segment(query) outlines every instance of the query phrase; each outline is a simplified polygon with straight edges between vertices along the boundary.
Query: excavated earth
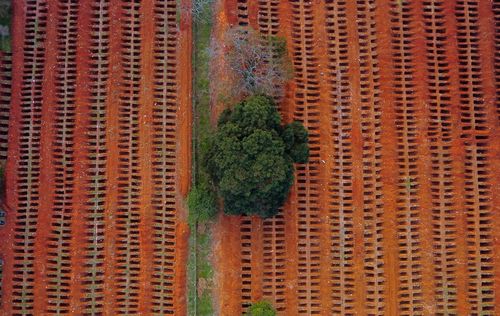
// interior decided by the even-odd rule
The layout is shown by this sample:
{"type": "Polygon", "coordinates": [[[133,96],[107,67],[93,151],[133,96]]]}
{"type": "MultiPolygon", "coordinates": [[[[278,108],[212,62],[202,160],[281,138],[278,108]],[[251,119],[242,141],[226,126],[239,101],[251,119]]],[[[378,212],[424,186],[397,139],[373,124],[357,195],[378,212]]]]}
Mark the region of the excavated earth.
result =
{"type": "Polygon", "coordinates": [[[240,315],[251,302],[262,299],[270,300],[282,315],[494,315],[500,313],[500,200],[500,81],[500,5],[499,1],[391,0],[329,1],[223,0],[216,27],[219,31],[232,26],[251,26],[263,34],[285,36],[295,73],[280,108],[284,121],[299,120],[309,129],[311,154],[309,163],[297,166],[295,186],[280,215],[272,219],[220,216],[216,229],[217,308],[221,315],[240,315]]]}
{"type": "Polygon", "coordinates": [[[13,1],[12,92],[4,208],[7,212],[7,224],[0,229],[0,252],[3,263],[0,315],[186,315],[186,269],[188,229],[183,201],[189,188],[191,161],[191,40],[190,1],[163,0],[139,1],[102,0],[91,1],[34,0],[30,1],[13,1]]]}
{"type": "MultiPolygon", "coordinates": [[[[272,219],[220,216],[215,224],[214,259],[216,274],[216,309],[220,315],[239,316],[251,302],[265,298],[273,303],[281,315],[495,315],[500,313],[500,56],[500,3],[496,0],[324,0],[223,0],[215,17],[214,37],[233,25],[250,25],[264,34],[285,36],[294,72],[279,108],[286,123],[298,119],[310,130],[310,163],[297,166],[295,185],[280,214],[272,219]]],[[[189,189],[191,158],[191,34],[190,1],[162,0],[32,0],[13,2],[12,86],[9,116],[5,114],[5,98],[10,58],[1,63],[1,131],[6,130],[5,116],[9,118],[5,197],[0,205],[7,212],[6,225],[0,228],[1,284],[0,315],[186,315],[186,286],[187,228],[183,198],[189,189]]],[[[0,135],[0,158],[5,156],[5,137],[0,135]]]]}

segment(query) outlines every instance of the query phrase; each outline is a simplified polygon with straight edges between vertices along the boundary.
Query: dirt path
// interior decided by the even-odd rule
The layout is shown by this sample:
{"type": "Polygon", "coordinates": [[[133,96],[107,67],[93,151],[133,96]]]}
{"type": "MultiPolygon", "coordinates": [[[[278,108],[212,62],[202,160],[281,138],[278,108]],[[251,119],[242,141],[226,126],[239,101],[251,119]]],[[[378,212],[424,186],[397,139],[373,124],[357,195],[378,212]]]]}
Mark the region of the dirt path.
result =
{"type": "MultiPolygon", "coordinates": [[[[193,43],[191,7],[192,0],[181,0],[181,7],[185,8],[181,13],[179,29],[177,34],[178,42],[177,55],[170,54],[167,60],[164,56],[168,51],[171,40],[166,33],[163,39],[163,51],[157,52],[157,59],[162,59],[166,67],[168,61],[172,61],[177,57],[177,77],[175,82],[170,82],[170,86],[178,88],[178,95],[168,93],[168,90],[163,87],[163,96],[165,104],[170,100],[175,105],[177,101],[177,107],[168,110],[177,114],[175,136],[177,140],[176,155],[176,170],[175,185],[171,183],[176,190],[175,209],[175,235],[171,238],[175,246],[174,258],[176,258],[174,265],[174,277],[173,282],[174,292],[172,297],[175,315],[187,315],[187,295],[186,291],[187,273],[186,267],[188,258],[189,240],[189,229],[187,221],[188,211],[184,201],[190,189],[192,176],[192,124],[193,120],[192,105],[192,55],[193,43]]],[[[157,238],[156,242],[156,267],[162,267],[153,277],[162,279],[164,283],[169,282],[169,276],[163,272],[165,264],[171,262],[171,256],[163,253],[166,245],[165,239],[157,238]]],[[[166,313],[169,308],[164,299],[158,295],[154,303],[157,306],[162,306],[162,310],[157,307],[156,311],[161,314],[166,313]]],[[[165,208],[161,200],[157,200],[157,219],[165,220],[169,216],[165,214],[165,208]]],[[[165,152],[162,158],[164,173],[170,169],[171,161],[169,153],[165,152]]],[[[164,183],[157,183],[156,187],[166,198],[171,190],[164,187],[164,183]]],[[[157,71],[161,71],[165,82],[169,77],[169,71],[162,66],[156,67],[157,71]]],[[[162,293],[162,296],[169,297],[169,293],[162,291],[160,287],[161,283],[156,283],[156,291],[162,293]]],[[[156,118],[160,122],[164,122],[169,113],[163,110],[163,115],[156,118]]],[[[164,133],[172,133],[168,124],[164,124],[164,133]]],[[[158,231],[163,232],[169,229],[170,225],[163,227],[158,227],[158,231]]],[[[162,6],[165,11],[171,4],[163,2],[162,6]]],[[[165,17],[165,23],[168,19],[173,23],[171,15],[165,17]]],[[[164,140],[166,135],[156,135],[164,140]]],[[[162,108],[162,104],[157,104],[157,108],[162,108]]],[[[167,174],[163,174],[164,179],[168,179],[167,174]]],[[[173,210],[168,209],[172,214],[173,210]]],[[[168,123],[173,123],[173,119],[168,123]]]]}
{"type": "MultiPolygon", "coordinates": [[[[242,313],[241,304],[241,294],[243,286],[242,281],[244,275],[240,274],[242,246],[240,238],[240,230],[241,218],[236,216],[227,216],[221,213],[213,227],[213,234],[214,272],[215,273],[214,280],[215,310],[218,315],[239,315],[242,313]]],[[[237,16],[236,12],[237,8],[236,3],[232,1],[222,0],[216,2],[212,35],[213,38],[222,42],[226,31],[230,27],[237,21],[237,16]]],[[[222,85],[214,85],[212,84],[210,88],[211,92],[211,121],[212,125],[216,124],[217,118],[224,108],[224,104],[218,101],[219,90],[222,85]]],[[[216,65],[217,69],[223,69],[224,65],[224,60],[215,60],[216,65]]],[[[223,74],[221,79],[224,80],[223,74]]]]}

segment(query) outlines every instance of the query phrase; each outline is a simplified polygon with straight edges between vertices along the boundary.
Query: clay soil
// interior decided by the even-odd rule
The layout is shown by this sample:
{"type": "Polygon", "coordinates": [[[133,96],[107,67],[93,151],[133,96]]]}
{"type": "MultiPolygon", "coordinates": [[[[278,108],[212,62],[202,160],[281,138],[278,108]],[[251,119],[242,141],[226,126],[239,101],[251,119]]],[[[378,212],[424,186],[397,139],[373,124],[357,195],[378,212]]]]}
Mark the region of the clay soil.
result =
{"type": "Polygon", "coordinates": [[[0,248],[3,265],[0,315],[186,315],[186,269],[188,228],[183,200],[189,189],[191,174],[191,33],[190,1],[78,1],[66,2],[50,1],[13,1],[13,68],[8,157],[6,172],[6,195],[1,207],[7,211],[7,225],[0,229],[0,248]]]}
{"type": "Polygon", "coordinates": [[[216,20],[215,37],[232,25],[249,25],[263,33],[285,36],[295,72],[280,108],[284,121],[300,120],[309,128],[311,156],[308,164],[297,166],[295,185],[282,213],[274,219],[220,216],[216,225],[215,247],[218,309],[220,315],[240,315],[250,303],[262,299],[270,300],[282,315],[374,315],[497,314],[500,301],[500,268],[498,235],[499,211],[499,163],[498,60],[494,58],[498,41],[493,22],[500,12],[485,1],[431,1],[426,5],[418,1],[248,1],[222,0],[216,20]]]}
{"type": "MultiPolygon", "coordinates": [[[[500,10],[490,1],[416,1],[394,0],[335,1],[221,0],[215,27],[215,37],[232,25],[250,25],[264,34],[285,36],[295,72],[279,107],[284,121],[301,120],[310,131],[311,158],[308,164],[297,166],[295,185],[281,213],[273,219],[219,216],[215,226],[214,261],[216,266],[217,308],[220,315],[239,316],[251,302],[265,298],[273,303],[281,315],[433,315],[437,314],[496,315],[500,304],[500,103],[499,22],[500,10]]],[[[186,10],[177,15],[177,1],[13,1],[12,89],[5,199],[0,206],[7,211],[7,224],[0,229],[0,252],[3,263],[0,315],[113,315],[186,315],[186,270],[187,233],[183,197],[189,189],[191,158],[191,22],[186,10]]],[[[189,0],[180,5],[189,9],[189,0]]]]}

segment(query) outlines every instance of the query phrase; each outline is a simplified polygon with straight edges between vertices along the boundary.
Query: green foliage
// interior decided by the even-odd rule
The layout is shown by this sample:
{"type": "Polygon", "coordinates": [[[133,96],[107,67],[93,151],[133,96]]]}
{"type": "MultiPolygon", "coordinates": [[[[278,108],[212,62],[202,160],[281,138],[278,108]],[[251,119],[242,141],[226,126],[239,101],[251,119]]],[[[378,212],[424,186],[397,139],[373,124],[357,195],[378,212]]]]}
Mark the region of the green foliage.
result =
{"type": "Polygon", "coordinates": [[[12,12],[12,6],[11,1],[7,0],[0,0],[0,50],[5,51],[11,51],[11,36],[10,31],[12,12]]]}
{"type": "Polygon", "coordinates": [[[218,121],[218,125],[222,125],[228,122],[230,118],[232,113],[231,109],[225,109],[219,116],[218,121]]]}
{"type": "Polygon", "coordinates": [[[189,6],[185,1],[177,0],[178,6],[178,17],[186,13],[181,11],[189,9],[193,20],[193,49],[192,62],[195,75],[193,79],[193,159],[192,163],[193,189],[188,196],[189,216],[190,233],[189,242],[189,256],[187,268],[188,280],[187,314],[203,316],[214,315],[211,298],[213,273],[210,260],[211,242],[211,231],[203,221],[214,217],[216,210],[216,197],[203,166],[201,162],[203,151],[206,151],[206,135],[210,135],[210,95],[208,73],[209,75],[209,56],[207,50],[212,32],[213,0],[193,0],[189,6]],[[206,279],[206,287],[199,286],[201,279],[206,279]]]}
{"type": "Polygon", "coordinates": [[[283,128],[280,124],[280,116],[272,99],[265,96],[254,96],[247,99],[238,104],[231,110],[225,110],[219,119],[217,131],[207,144],[207,150],[202,160],[205,168],[215,185],[217,190],[224,202],[224,211],[228,214],[253,214],[265,217],[274,216],[286,199],[293,181],[293,162],[306,162],[308,157],[307,132],[299,122],[292,123],[283,128]]]}
{"type": "Polygon", "coordinates": [[[189,193],[187,199],[187,203],[189,210],[189,221],[194,224],[196,221],[203,222],[208,220],[214,217],[217,211],[216,204],[216,197],[214,193],[207,184],[198,184],[193,187],[189,193]]]}
{"type": "Polygon", "coordinates": [[[271,45],[278,58],[285,58],[287,57],[287,53],[286,38],[284,37],[272,35],[268,37],[269,46],[270,45],[271,45]]]}
{"type": "Polygon", "coordinates": [[[244,316],[275,316],[277,315],[276,311],[272,305],[272,304],[266,301],[260,301],[253,304],[249,307],[247,312],[244,316]]]}
{"type": "Polygon", "coordinates": [[[211,9],[214,3],[214,0],[192,0],[191,5],[191,14],[193,18],[196,22],[202,22],[211,19],[212,10],[211,9]]]}
{"type": "Polygon", "coordinates": [[[306,163],[309,157],[309,148],[307,143],[303,143],[301,144],[297,144],[291,148],[290,153],[290,155],[294,162],[299,163],[306,163]]]}
{"type": "Polygon", "coordinates": [[[282,135],[287,147],[286,147],[293,161],[297,163],[303,163],[307,162],[309,156],[308,137],[308,132],[300,122],[295,121],[285,126],[284,130],[282,135]]]}
{"type": "Polygon", "coordinates": [[[208,292],[204,291],[200,299],[199,299],[197,315],[202,316],[210,316],[214,315],[214,313],[212,305],[212,299],[208,292]]]}

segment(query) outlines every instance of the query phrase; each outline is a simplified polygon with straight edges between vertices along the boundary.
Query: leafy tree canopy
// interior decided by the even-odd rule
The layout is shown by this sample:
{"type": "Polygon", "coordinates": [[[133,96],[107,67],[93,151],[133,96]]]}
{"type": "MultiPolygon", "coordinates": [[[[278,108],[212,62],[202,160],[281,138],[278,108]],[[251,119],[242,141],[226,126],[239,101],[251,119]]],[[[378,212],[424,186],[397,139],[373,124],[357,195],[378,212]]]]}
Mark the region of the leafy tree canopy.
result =
{"type": "Polygon", "coordinates": [[[249,307],[247,312],[244,316],[275,316],[276,312],[272,305],[269,302],[265,301],[260,301],[253,304],[249,307]]]}
{"type": "Polygon", "coordinates": [[[287,197],[293,181],[294,162],[306,163],[309,155],[307,130],[297,121],[282,127],[280,116],[272,99],[265,96],[253,96],[239,103],[232,109],[225,110],[221,115],[218,122],[218,128],[214,136],[210,138],[208,148],[203,161],[205,167],[224,202],[224,211],[228,214],[239,214],[258,215],[264,217],[274,216],[287,197]]]}

